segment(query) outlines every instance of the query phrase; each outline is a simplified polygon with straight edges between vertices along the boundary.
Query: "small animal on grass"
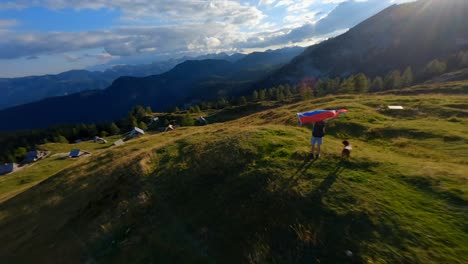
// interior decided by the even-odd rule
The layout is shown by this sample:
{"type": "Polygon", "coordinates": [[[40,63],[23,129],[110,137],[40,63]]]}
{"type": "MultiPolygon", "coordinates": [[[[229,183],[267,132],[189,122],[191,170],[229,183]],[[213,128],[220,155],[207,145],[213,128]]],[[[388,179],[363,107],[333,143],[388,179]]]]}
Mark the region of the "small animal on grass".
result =
{"type": "Polygon", "coordinates": [[[350,158],[350,154],[352,149],[352,147],[349,142],[349,141],[346,140],[342,142],[344,146],[344,148],[343,148],[341,157],[344,159],[348,159],[350,158]]]}

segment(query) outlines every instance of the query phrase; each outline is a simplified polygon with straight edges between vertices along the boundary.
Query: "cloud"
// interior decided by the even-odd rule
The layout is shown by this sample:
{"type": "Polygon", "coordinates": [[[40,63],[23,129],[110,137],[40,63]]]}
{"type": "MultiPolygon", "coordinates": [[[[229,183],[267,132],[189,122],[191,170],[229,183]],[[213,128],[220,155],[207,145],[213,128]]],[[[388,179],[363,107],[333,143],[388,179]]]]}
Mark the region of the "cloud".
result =
{"type": "MultiPolygon", "coordinates": [[[[90,49],[103,49],[103,54],[93,55],[96,59],[109,60],[115,58],[156,52],[161,54],[190,52],[207,53],[225,51],[241,51],[247,48],[265,48],[270,46],[300,43],[313,39],[320,39],[327,34],[351,27],[390,4],[390,0],[370,0],[366,2],[351,1],[339,4],[331,13],[318,21],[314,21],[321,17],[310,11],[284,17],[288,25],[278,29],[271,28],[276,23],[268,22],[258,24],[263,14],[254,7],[232,1],[196,1],[190,2],[179,0],[138,1],[120,0],[45,0],[27,1],[17,0],[18,6],[34,3],[46,4],[50,8],[78,8],[119,8],[128,7],[127,15],[141,12],[142,16],[154,16],[159,14],[171,21],[186,19],[186,21],[160,26],[129,26],[113,28],[109,30],[98,30],[83,32],[52,32],[3,34],[0,40],[0,59],[11,59],[61,53],[68,62],[75,62],[85,58],[81,55],[74,55],[79,51],[90,49]],[[251,23],[256,24],[255,30],[242,30],[251,23]],[[207,20],[205,14],[212,14],[211,19],[207,20]],[[148,4],[148,8],[143,10],[143,3],[148,4]],[[174,18],[169,17],[172,13],[174,18]]],[[[267,4],[288,7],[295,11],[299,6],[309,5],[312,1],[300,1],[281,0],[277,1],[260,1],[259,5],[267,4]]],[[[0,19],[0,24],[10,25],[14,24],[0,19]]]]}
{"type": "Polygon", "coordinates": [[[76,55],[70,54],[66,54],[68,53],[64,54],[64,58],[69,62],[75,62],[79,61],[82,57],[76,55]]]}
{"type": "MultiPolygon", "coordinates": [[[[242,38],[242,34],[238,32],[234,26],[228,25],[221,23],[209,23],[207,24],[189,24],[177,26],[131,27],[122,27],[107,31],[73,32],[60,32],[17,34],[9,34],[0,39],[0,59],[11,59],[29,56],[48,54],[66,53],[88,49],[98,48],[102,48],[109,54],[115,56],[128,56],[152,50],[158,50],[162,52],[168,52],[188,50],[196,48],[200,50],[208,50],[222,46],[229,46],[237,39],[242,38]]],[[[71,56],[65,56],[70,62],[76,59],[71,56]]]]}
{"type": "Polygon", "coordinates": [[[366,2],[347,1],[340,4],[326,16],[315,23],[306,23],[301,26],[292,28],[279,30],[273,34],[267,34],[259,38],[251,38],[246,46],[251,48],[255,47],[279,45],[284,44],[298,43],[312,39],[321,39],[322,37],[334,32],[342,32],[342,30],[350,28],[382,10],[392,3],[388,0],[370,0],[366,2]]]}
{"type": "Polygon", "coordinates": [[[17,25],[18,23],[18,21],[16,20],[4,20],[0,19],[0,28],[9,28],[17,25]]]}
{"type": "Polygon", "coordinates": [[[72,9],[79,10],[86,9],[99,10],[97,9],[120,10],[123,15],[122,19],[132,21],[144,20],[151,18],[167,22],[184,21],[190,22],[209,19],[213,21],[223,21],[227,23],[253,25],[258,24],[265,15],[253,5],[245,4],[232,0],[217,0],[205,1],[199,0],[195,1],[177,0],[141,0],[137,1],[123,0],[37,0],[33,1],[29,0],[17,0],[3,3],[0,3],[0,9],[19,9],[36,6],[45,7],[53,10],[72,9]]]}
{"type": "Polygon", "coordinates": [[[25,60],[36,60],[40,58],[37,56],[30,56],[25,58],[27,59],[25,60]]]}
{"type": "Polygon", "coordinates": [[[100,63],[105,63],[111,60],[119,58],[119,56],[114,56],[108,53],[102,52],[104,53],[100,53],[92,55],[88,55],[88,56],[93,57],[100,61],[100,63]]]}
{"type": "Polygon", "coordinates": [[[260,0],[258,4],[258,6],[269,6],[273,5],[276,1],[277,0],[260,0]]]}
{"type": "Polygon", "coordinates": [[[89,58],[97,60],[100,63],[106,63],[110,61],[111,60],[119,58],[117,57],[119,56],[114,56],[108,53],[104,52],[101,53],[93,54],[86,53],[82,55],[64,53],[63,56],[68,62],[72,63],[76,63],[81,61],[84,59],[89,59],[89,58]]]}

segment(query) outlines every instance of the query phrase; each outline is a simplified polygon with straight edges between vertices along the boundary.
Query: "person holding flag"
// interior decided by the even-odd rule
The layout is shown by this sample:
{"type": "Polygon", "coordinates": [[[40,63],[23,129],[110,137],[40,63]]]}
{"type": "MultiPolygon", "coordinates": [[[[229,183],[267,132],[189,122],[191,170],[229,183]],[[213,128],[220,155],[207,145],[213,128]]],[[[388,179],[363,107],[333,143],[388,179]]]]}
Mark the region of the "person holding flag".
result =
{"type": "Polygon", "coordinates": [[[311,147],[311,156],[316,158],[320,158],[321,150],[321,146],[323,143],[323,138],[325,135],[325,127],[326,125],[324,121],[327,120],[332,119],[340,115],[340,114],[347,113],[347,110],[341,109],[339,110],[319,110],[306,112],[297,114],[300,124],[303,125],[309,123],[315,123],[312,130],[311,147]]]}
{"type": "Polygon", "coordinates": [[[324,121],[320,121],[315,123],[314,124],[312,131],[311,146],[311,153],[312,157],[320,158],[321,146],[323,143],[323,138],[325,135],[325,125],[326,125],[324,121]],[[317,145],[316,151],[316,156],[314,156],[315,150],[315,146],[317,145]]]}

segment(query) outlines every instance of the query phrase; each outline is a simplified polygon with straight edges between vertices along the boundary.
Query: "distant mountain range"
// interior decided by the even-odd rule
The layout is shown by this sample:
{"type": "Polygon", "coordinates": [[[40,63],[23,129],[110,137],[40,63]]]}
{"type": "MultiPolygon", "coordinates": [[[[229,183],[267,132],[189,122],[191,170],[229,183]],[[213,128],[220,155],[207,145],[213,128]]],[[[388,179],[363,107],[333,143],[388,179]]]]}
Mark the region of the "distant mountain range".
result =
{"type": "Polygon", "coordinates": [[[188,60],[220,59],[230,61],[235,61],[241,59],[247,55],[237,53],[230,55],[223,53],[218,54],[211,54],[194,57],[185,57],[156,62],[151,64],[133,65],[123,65],[107,66],[107,68],[101,71],[77,70],[73,70],[54,75],[32,76],[17,78],[0,78],[0,109],[28,103],[41,100],[49,97],[62,96],[89,90],[98,90],[107,88],[117,78],[123,76],[128,76],[141,77],[159,74],[169,71],[178,64],[188,60]]]}
{"type": "Polygon", "coordinates": [[[443,58],[459,50],[467,48],[468,38],[468,2],[464,0],[421,0],[416,2],[392,6],[361,23],[344,34],[308,48],[302,53],[300,48],[294,48],[250,54],[240,59],[232,61],[220,60],[187,61],[162,74],[139,78],[135,77],[119,77],[108,89],[83,92],[67,96],[51,98],[38,102],[15,107],[0,111],[0,119],[8,122],[0,122],[0,130],[9,130],[45,127],[61,123],[92,122],[107,121],[120,118],[134,106],[139,104],[150,106],[155,110],[165,110],[171,107],[201,100],[210,100],[225,96],[248,94],[255,88],[266,88],[279,84],[290,83],[294,84],[306,77],[313,77],[317,78],[343,76],[361,72],[371,76],[386,74],[389,70],[402,69],[408,66],[420,67],[435,58],[443,58]]]}
{"type": "Polygon", "coordinates": [[[162,74],[145,77],[121,77],[115,80],[109,88],[102,90],[91,90],[64,96],[48,98],[41,101],[13,107],[0,111],[0,120],[8,120],[0,125],[0,130],[11,130],[47,127],[51,125],[63,123],[92,122],[111,121],[122,117],[135,105],[151,106],[155,110],[165,110],[170,107],[200,100],[214,100],[221,96],[239,95],[248,90],[251,86],[301,53],[304,49],[300,47],[294,47],[262,52],[257,52],[244,56],[233,62],[226,60],[189,60],[179,64],[171,70],[162,74]]]}
{"type": "Polygon", "coordinates": [[[345,76],[362,72],[370,76],[383,75],[394,69],[403,69],[408,66],[415,68],[422,68],[424,64],[435,58],[445,58],[449,55],[459,50],[468,48],[468,0],[421,0],[416,2],[392,6],[359,24],[344,34],[308,48],[300,55],[259,84],[261,86],[269,86],[287,82],[294,83],[306,77],[313,77],[317,78],[341,76],[345,76]]]}

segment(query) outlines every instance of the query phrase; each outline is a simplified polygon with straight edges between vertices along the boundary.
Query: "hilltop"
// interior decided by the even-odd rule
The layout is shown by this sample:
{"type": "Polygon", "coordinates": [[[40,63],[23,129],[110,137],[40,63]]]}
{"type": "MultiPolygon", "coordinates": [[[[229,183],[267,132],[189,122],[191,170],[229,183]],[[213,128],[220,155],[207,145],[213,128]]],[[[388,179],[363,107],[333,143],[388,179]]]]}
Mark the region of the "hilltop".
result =
{"type": "MultiPolygon", "coordinates": [[[[451,83],[430,84],[372,95],[349,95],[329,96],[305,101],[252,103],[219,111],[208,118],[222,122],[200,127],[184,127],[171,132],[149,134],[118,147],[107,147],[92,149],[93,155],[65,164],[57,164],[56,170],[47,170],[55,160],[48,158],[17,174],[8,175],[0,181],[1,187],[8,178],[10,189],[1,188],[0,219],[0,254],[7,262],[146,263],[451,263],[466,263],[468,254],[467,213],[468,190],[466,172],[468,155],[466,130],[468,115],[466,90],[466,80],[451,83]],[[332,109],[345,108],[349,113],[328,123],[323,156],[320,160],[308,160],[310,130],[297,124],[296,112],[325,108],[332,109]],[[354,148],[349,163],[339,159],[342,139],[349,139],[354,148]],[[404,111],[390,111],[386,105],[404,105],[404,111]],[[22,188],[24,178],[32,185],[22,188]],[[28,174],[28,169],[35,169],[39,174],[28,174]],[[425,89],[427,94],[416,94],[425,89]]],[[[59,153],[72,146],[59,144],[43,146],[59,153]]],[[[81,145],[90,150],[93,145],[81,145]]]]}

